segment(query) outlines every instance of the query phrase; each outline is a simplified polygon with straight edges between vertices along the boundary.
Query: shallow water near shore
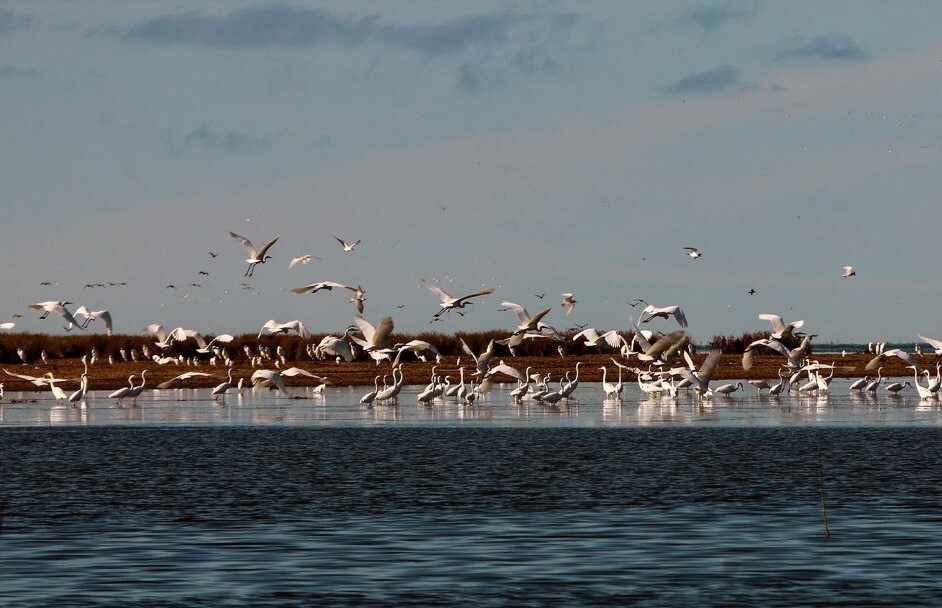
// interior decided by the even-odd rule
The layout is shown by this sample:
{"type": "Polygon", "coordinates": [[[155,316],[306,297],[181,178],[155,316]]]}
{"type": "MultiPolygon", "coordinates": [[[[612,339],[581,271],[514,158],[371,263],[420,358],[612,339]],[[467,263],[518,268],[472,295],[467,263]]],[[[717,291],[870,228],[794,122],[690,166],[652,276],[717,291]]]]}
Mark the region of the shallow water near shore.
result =
{"type": "Polygon", "coordinates": [[[691,395],[672,401],[643,399],[636,387],[629,388],[622,403],[603,402],[597,384],[581,386],[575,402],[553,406],[509,403],[500,389],[472,407],[446,402],[426,407],[414,403],[418,387],[405,388],[397,405],[360,406],[361,389],[334,389],[317,398],[298,388],[295,400],[251,391],[217,406],[204,390],[146,392],[136,406],[120,407],[94,394],[87,408],[57,407],[43,394],[7,395],[2,407],[0,478],[0,604],[21,606],[368,605],[602,606],[753,605],[935,605],[942,571],[942,408],[909,395],[852,395],[836,380],[828,396],[755,397],[753,389],[702,405],[691,395]]]}

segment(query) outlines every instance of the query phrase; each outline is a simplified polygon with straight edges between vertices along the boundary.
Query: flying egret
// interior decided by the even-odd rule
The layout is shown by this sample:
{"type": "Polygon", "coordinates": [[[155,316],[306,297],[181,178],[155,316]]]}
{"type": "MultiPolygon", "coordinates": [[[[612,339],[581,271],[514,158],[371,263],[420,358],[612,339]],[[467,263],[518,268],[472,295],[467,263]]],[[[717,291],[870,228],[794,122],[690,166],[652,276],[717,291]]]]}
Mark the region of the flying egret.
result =
{"type": "Polygon", "coordinates": [[[264,263],[269,259],[273,259],[272,256],[268,256],[267,252],[272,245],[280,238],[280,234],[264,245],[260,249],[256,250],[252,243],[247,238],[230,231],[230,236],[240,242],[248,250],[249,258],[245,261],[249,264],[244,276],[248,277],[253,276],[255,266],[259,264],[264,263]]]}
{"type": "Polygon", "coordinates": [[[361,338],[351,335],[351,338],[372,357],[377,364],[383,359],[388,359],[389,355],[392,351],[389,346],[388,339],[394,328],[394,323],[392,317],[388,316],[383,318],[380,322],[378,326],[374,326],[358,314],[355,318],[355,322],[363,337],[361,338]]]}
{"type": "Polygon", "coordinates": [[[45,319],[50,312],[54,312],[62,317],[69,323],[69,329],[73,326],[80,327],[82,326],[65,306],[73,303],[66,301],[47,301],[28,305],[29,309],[40,310],[44,310],[43,314],[38,318],[45,319]]]}
{"type": "Polygon", "coordinates": [[[661,307],[654,306],[641,299],[637,299],[630,305],[633,307],[641,303],[646,305],[639,316],[639,323],[645,323],[657,317],[666,319],[672,315],[678,323],[683,328],[689,327],[684,313],[680,306],[676,305],[661,307]]]}
{"type": "Polygon", "coordinates": [[[310,254],[306,254],[301,256],[295,257],[290,260],[288,270],[291,270],[299,264],[304,265],[315,259],[320,260],[321,258],[314,256],[310,254]]]}
{"type": "Polygon", "coordinates": [[[483,296],[493,293],[494,289],[489,288],[478,292],[455,298],[436,285],[428,282],[423,279],[420,279],[422,285],[428,289],[440,299],[441,303],[441,310],[433,316],[438,318],[448,310],[464,308],[466,305],[474,303],[469,301],[472,298],[483,296]]]}
{"type": "Polygon", "coordinates": [[[285,334],[291,331],[296,333],[301,337],[305,339],[309,338],[310,334],[303,324],[300,320],[296,320],[280,323],[272,319],[263,324],[257,337],[264,335],[272,335],[285,334]]]}
{"type": "Polygon", "coordinates": [[[803,320],[792,321],[786,324],[783,318],[778,315],[770,313],[760,313],[758,316],[759,319],[769,321],[772,327],[771,338],[778,340],[787,340],[793,336],[793,331],[800,328],[805,324],[803,320]]]}
{"type": "Polygon", "coordinates": [[[78,315],[82,315],[85,319],[80,328],[85,329],[93,321],[100,319],[104,322],[107,336],[111,336],[113,327],[112,318],[110,313],[108,310],[92,311],[83,305],[76,309],[75,314],[78,315]]]}

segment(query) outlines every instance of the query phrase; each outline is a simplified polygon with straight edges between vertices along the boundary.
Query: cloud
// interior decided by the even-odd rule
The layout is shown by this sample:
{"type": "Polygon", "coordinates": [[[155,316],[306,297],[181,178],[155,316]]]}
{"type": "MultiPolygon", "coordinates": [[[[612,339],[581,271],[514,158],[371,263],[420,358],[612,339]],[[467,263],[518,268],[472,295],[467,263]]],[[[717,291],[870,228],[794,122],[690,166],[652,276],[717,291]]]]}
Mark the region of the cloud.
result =
{"type": "Polygon", "coordinates": [[[576,13],[522,12],[511,9],[461,17],[435,24],[396,24],[385,22],[377,15],[362,17],[339,17],[326,11],[312,8],[296,8],[283,5],[265,5],[236,10],[223,15],[211,15],[199,10],[159,17],[137,23],[120,35],[125,39],[164,45],[194,45],[245,50],[274,47],[311,47],[323,44],[344,47],[374,45],[388,49],[412,51],[430,56],[455,55],[462,52],[470,53],[458,69],[458,87],[467,92],[480,92],[500,87],[512,81],[514,76],[537,77],[554,74],[573,51],[569,41],[580,20],[576,13]]]}
{"type": "Polygon", "coordinates": [[[682,25],[692,24],[706,32],[710,32],[731,21],[735,20],[751,18],[755,17],[757,9],[735,8],[728,6],[716,6],[714,7],[692,9],[687,11],[680,17],[676,19],[675,23],[682,25]]]}
{"type": "Polygon", "coordinates": [[[33,77],[39,75],[39,70],[36,68],[21,68],[9,65],[0,66],[0,78],[15,77],[33,77]]]}
{"type": "Polygon", "coordinates": [[[269,138],[260,138],[230,130],[221,131],[213,128],[211,123],[205,123],[187,134],[183,140],[184,146],[198,145],[209,150],[216,150],[234,154],[252,154],[271,147],[269,138]]]}
{"type": "Polygon", "coordinates": [[[752,87],[740,80],[738,71],[730,66],[721,66],[710,70],[690,75],[663,89],[666,93],[679,94],[692,94],[721,92],[732,88],[745,89],[752,87]]]}
{"type": "Polygon", "coordinates": [[[137,23],[122,34],[124,38],[164,45],[185,44],[214,47],[246,49],[277,47],[308,47],[324,44],[352,47],[371,43],[412,50],[431,55],[452,53],[477,45],[484,46],[505,43],[511,38],[513,29],[522,24],[530,24],[554,32],[571,28],[578,19],[573,13],[561,14],[520,13],[510,10],[463,17],[439,24],[423,25],[406,25],[384,24],[377,15],[362,17],[339,17],[326,11],[312,8],[296,8],[284,5],[264,5],[235,10],[223,15],[212,15],[199,11],[158,17],[137,23]]]}
{"type": "Polygon", "coordinates": [[[869,59],[869,54],[849,36],[843,35],[830,35],[810,38],[797,37],[779,44],[773,55],[775,60],[782,61],[807,58],[829,61],[863,61],[869,59]]]}
{"type": "Polygon", "coordinates": [[[0,35],[6,34],[18,29],[27,27],[31,25],[34,20],[30,17],[19,17],[10,10],[0,8],[0,35]]]}

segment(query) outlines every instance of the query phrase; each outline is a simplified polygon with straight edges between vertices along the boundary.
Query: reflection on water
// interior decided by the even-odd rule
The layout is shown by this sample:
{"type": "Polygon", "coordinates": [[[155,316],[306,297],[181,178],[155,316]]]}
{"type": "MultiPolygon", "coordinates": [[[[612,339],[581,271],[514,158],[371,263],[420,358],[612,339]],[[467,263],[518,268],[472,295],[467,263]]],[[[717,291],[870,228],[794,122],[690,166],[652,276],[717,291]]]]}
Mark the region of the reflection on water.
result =
{"type": "Polygon", "coordinates": [[[289,397],[268,391],[231,393],[223,403],[213,400],[208,389],[169,389],[144,392],[135,405],[118,406],[103,393],[92,392],[87,403],[79,407],[54,403],[48,392],[9,394],[0,404],[0,426],[147,425],[293,425],[462,424],[575,426],[724,425],[740,426],[901,424],[938,425],[942,420],[942,408],[937,400],[921,401],[913,390],[895,396],[884,392],[872,394],[849,391],[847,381],[834,380],[829,393],[817,395],[797,392],[779,396],[757,395],[753,391],[699,401],[693,393],[680,393],[676,399],[648,395],[629,383],[622,401],[606,400],[599,384],[583,383],[572,398],[551,405],[529,400],[517,404],[507,397],[510,385],[500,385],[470,406],[449,398],[421,406],[415,399],[422,386],[405,386],[396,403],[377,403],[370,407],[359,404],[361,389],[346,387],[326,390],[323,394],[315,394],[308,388],[293,389],[289,397]]]}

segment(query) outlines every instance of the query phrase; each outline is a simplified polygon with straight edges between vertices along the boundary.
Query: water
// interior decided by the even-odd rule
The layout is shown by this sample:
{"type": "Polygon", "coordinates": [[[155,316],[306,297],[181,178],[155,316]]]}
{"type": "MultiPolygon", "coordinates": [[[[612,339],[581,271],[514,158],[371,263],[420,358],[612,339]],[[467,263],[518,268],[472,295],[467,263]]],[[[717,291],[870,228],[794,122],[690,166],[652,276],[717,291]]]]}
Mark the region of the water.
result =
{"type": "Polygon", "coordinates": [[[418,605],[543,606],[733,606],[936,605],[942,572],[942,407],[918,402],[913,395],[851,398],[837,380],[829,397],[715,399],[714,403],[643,401],[632,391],[623,405],[595,401],[597,385],[578,389],[579,403],[553,408],[505,403],[496,390],[487,405],[416,407],[412,388],[401,397],[402,406],[365,408],[356,403],[361,390],[337,389],[321,399],[283,399],[264,393],[216,406],[203,390],[151,393],[135,407],[117,408],[96,394],[85,411],[70,407],[58,415],[49,399],[3,406],[0,434],[0,499],[6,503],[0,538],[0,606],[418,605]]]}

